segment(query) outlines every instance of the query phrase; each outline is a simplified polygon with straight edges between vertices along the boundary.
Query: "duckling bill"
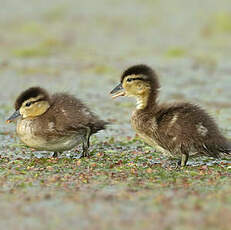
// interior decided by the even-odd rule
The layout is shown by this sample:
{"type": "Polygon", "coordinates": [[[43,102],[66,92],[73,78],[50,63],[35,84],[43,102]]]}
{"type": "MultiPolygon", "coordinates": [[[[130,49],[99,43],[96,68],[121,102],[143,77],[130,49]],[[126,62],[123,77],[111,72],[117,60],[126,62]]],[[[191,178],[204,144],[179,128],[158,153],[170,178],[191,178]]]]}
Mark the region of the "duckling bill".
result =
{"type": "Polygon", "coordinates": [[[231,143],[223,136],[215,122],[203,109],[196,105],[189,103],[159,104],[157,101],[159,88],[160,88],[158,78],[154,70],[145,65],[136,65],[125,70],[121,77],[121,81],[111,92],[113,98],[120,96],[124,96],[135,97],[137,102],[136,110],[134,112],[131,118],[131,123],[133,128],[140,137],[148,144],[152,146],[164,154],[172,156],[181,156],[180,166],[185,166],[188,160],[189,156],[198,154],[210,156],[217,158],[223,153],[226,154],[230,154],[231,150],[231,143]]]}
{"type": "Polygon", "coordinates": [[[8,123],[9,123],[15,120],[22,115],[20,113],[17,109],[6,121],[8,123]]]}
{"type": "Polygon", "coordinates": [[[91,135],[101,130],[105,129],[107,122],[101,120],[94,114],[79,100],[73,96],[65,93],[60,93],[49,95],[47,91],[39,87],[33,87],[22,92],[16,100],[15,105],[15,112],[7,119],[7,123],[14,121],[16,121],[16,132],[21,141],[28,146],[38,150],[42,150],[53,151],[55,157],[60,152],[71,149],[82,143],[82,150],[81,157],[89,156],[88,147],[89,149],[89,142],[91,135]]]}

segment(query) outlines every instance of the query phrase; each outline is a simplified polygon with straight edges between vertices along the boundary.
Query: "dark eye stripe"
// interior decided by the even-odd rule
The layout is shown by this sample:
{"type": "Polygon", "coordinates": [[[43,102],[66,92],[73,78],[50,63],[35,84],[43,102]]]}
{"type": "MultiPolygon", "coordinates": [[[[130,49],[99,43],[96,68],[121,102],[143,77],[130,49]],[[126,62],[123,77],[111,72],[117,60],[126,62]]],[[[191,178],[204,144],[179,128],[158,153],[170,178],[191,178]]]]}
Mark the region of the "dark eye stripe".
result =
{"type": "Polygon", "coordinates": [[[36,103],[40,101],[43,101],[44,99],[45,98],[41,98],[35,101],[27,102],[31,104],[29,105],[36,103]]]}
{"type": "Polygon", "coordinates": [[[140,80],[144,81],[144,78],[138,77],[137,78],[133,78],[133,80],[140,80]]]}
{"type": "Polygon", "coordinates": [[[130,78],[126,79],[130,81],[129,82],[136,80],[140,80],[144,81],[146,79],[139,77],[135,78],[130,78]]]}
{"type": "Polygon", "coordinates": [[[35,103],[41,101],[42,101],[46,98],[42,98],[38,99],[39,100],[32,102],[35,103]]]}

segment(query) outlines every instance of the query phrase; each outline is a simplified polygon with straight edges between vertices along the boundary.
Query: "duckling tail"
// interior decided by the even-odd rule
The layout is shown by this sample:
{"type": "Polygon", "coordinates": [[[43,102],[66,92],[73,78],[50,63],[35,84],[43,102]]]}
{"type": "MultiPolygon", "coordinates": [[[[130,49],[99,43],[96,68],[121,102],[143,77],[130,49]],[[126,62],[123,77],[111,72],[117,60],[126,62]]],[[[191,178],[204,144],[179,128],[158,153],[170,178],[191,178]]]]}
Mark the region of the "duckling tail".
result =
{"type": "Polygon", "coordinates": [[[95,133],[101,130],[107,129],[106,128],[106,126],[110,123],[102,120],[99,120],[99,121],[93,124],[91,128],[92,133],[95,133]]]}
{"type": "Polygon", "coordinates": [[[226,154],[227,154],[231,155],[231,142],[230,142],[227,140],[225,144],[222,146],[221,147],[220,149],[219,149],[221,153],[226,154]]]}
{"type": "Polygon", "coordinates": [[[222,137],[222,141],[218,142],[207,143],[202,145],[198,151],[199,152],[201,151],[206,155],[217,158],[224,157],[228,155],[231,156],[231,144],[228,140],[224,140],[222,137]]]}

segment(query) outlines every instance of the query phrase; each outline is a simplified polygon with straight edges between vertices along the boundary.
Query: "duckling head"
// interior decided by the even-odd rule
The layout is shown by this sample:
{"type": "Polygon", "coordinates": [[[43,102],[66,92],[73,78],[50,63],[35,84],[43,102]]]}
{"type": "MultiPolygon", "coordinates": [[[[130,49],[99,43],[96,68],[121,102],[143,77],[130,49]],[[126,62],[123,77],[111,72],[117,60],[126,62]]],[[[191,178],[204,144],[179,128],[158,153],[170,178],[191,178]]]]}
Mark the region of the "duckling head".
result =
{"type": "Polygon", "coordinates": [[[121,81],[111,92],[113,98],[115,98],[121,96],[126,96],[135,97],[137,101],[137,109],[143,109],[148,106],[151,102],[155,102],[159,87],[159,84],[156,73],[149,67],[145,65],[136,65],[131,67],[124,71],[121,77],[121,81]]]}
{"type": "Polygon", "coordinates": [[[7,119],[7,123],[9,123],[19,117],[26,118],[30,117],[31,118],[39,116],[46,112],[50,106],[50,98],[48,93],[43,89],[39,87],[31,87],[25,91],[20,94],[15,103],[15,112],[7,119]]]}

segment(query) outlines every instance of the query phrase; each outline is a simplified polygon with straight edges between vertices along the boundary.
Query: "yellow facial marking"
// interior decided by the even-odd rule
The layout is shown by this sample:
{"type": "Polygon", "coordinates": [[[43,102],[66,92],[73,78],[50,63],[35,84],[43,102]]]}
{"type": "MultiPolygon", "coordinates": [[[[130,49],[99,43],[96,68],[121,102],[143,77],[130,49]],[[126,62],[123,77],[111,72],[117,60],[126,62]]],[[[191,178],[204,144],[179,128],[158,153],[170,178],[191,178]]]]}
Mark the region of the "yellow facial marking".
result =
{"type": "Polygon", "coordinates": [[[145,81],[145,76],[141,75],[129,75],[124,78],[122,85],[125,91],[125,95],[128,96],[135,97],[137,101],[137,109],[141,109],[145,108],[148,102],[148,98],[150,93],[151,87],[149,83],[145,81]]]}
{"type": "Polygon", "coordinates": [[[122,85],[126,92],[126,95],[129,96],[145,96],[146,93],[149,93],[150,89],[150,84],[141,79],[144,79],[144,76],[140,75],[129,75],[124,78],[123,83],[122,85]]]}
{"type": "Polygon", "coordinates": [[[21,114],[23,118],[32,117],[40,116],[41,115],[46,112],[49,107],[50,107],[49,102],[44,100],[40,100],[44,96],[40,95],[37,97],[31,98],[25,101],[20,108],[20,114],[21,114]]]}

